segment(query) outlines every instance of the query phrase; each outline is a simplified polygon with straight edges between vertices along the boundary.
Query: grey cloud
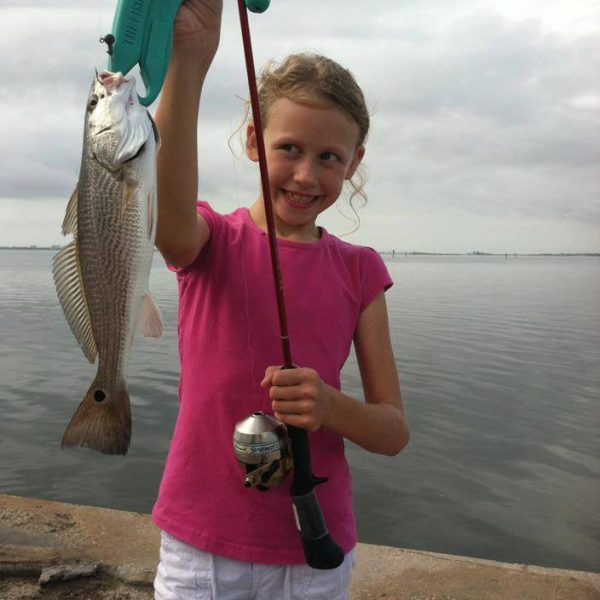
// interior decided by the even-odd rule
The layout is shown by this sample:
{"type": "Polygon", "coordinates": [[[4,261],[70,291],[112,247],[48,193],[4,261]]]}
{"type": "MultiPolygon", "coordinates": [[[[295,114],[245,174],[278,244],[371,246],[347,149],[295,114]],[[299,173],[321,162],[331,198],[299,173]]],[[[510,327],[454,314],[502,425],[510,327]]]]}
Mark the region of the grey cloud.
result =
{"type": "MultiPolygon", "coordinates": [[[[600,65],[600,36],[545,35],[538,20],[510,21],[478,1],[382,1],[364,8],[339,0],[319,4],[317,13],[304,5],[277,0],[265,14],[251,17],[256,64],[302,49],[324,52],[351,68],[364,89],[373,113],[373,129],[367,144],[366,163],[371,173],[366,189],[371,201],[361,213],[363,224],[355,241],[391,246],[404,223],[410,221],[417,230],[410,238],[413,247],[419,246],[417,235],[431,244],[443,244],[444,222],[448,246],[458,247],[460,235],[468,237],[469,221],[487,232],[495,220],[507,224],[513,219],[515,231],[527,231],[523,223],[534,222],[538,234],[545,227],[564,227],[573,240],[587,222],[589,240],[600,218],[598,163],[598,109],[576,99],[597,96],[597,75],[600,65]]],[[[5,1],[0,11],[0,36],[12,51],[4,53],[0,68],[0,119],[3,135],[0,145],[0,198],[18,198],[33,213],[51,205],[57,229],[79,168],[83,107],[94,69],[106,64],[106,54],[97,37],[109,30],[116,0],[5,1]]],[[[257,192],[257,170],[244,157],[234,158],[226,142],[241,120],[244,108],[238,97],[248,95],[235,4],[227,2],[222,43],[204,88],[200,132],[200,195],[214,202],[223,211],[247,204],[257,192]]],[[[348,231],[348,222],[332,216],[340,231],[348,231]]]]}
{"type": "MultiPolygon", "coordinates": [[[[598,35],[567,39],[559,35],[544,36],[535,21],[513,24],[492,14],[480,14],[465,18],[456,29],[431,35],[430,43],[423,46],[412,37],[397,40],[392,52],[397,61],[394,67],[397,76],[388,78],[389,88],[381,100],[374,122],[381,132],[370,137],[367,158],[377,179],[396,182],[404,207],[410,210],[433,208],[439,210],[449,205],[480,214],[500,215],[508,213],[524,217],[547,215],[565,219],[598,221],[597,199],[600,185],[596,170],[600,154],[598,135],[598,111],[575,109],[572,99],[590,93],[600,44],[598,35]]],[[[379,61],[368,61],[381,71],[387,68],[380,56],[379,61]]],[[[382,80],[380,71],[372,78],[382,80]]]]}
{"type": "Polygon", "coordinates": [[[594,72],[597,67],[593,58],[600,53],[600,36],[588,36],[575,40],[568,40],[556,35],[543,35],[536,22],[512,23],[494,14],[479,14],[467,18],[453,29],[438,35],[431,34],[431,40],[424,45],[398,38],[392,51],[397,60],[395,67],[395,77],[391,77],[393,89],[389,97],[396,98],[388,109],[422,113],[433,113],[444,110],[457,110],[494,119],[500,122],[524,122],[543,109],[578,93],[588,92],[594,88],[594,72]]]}

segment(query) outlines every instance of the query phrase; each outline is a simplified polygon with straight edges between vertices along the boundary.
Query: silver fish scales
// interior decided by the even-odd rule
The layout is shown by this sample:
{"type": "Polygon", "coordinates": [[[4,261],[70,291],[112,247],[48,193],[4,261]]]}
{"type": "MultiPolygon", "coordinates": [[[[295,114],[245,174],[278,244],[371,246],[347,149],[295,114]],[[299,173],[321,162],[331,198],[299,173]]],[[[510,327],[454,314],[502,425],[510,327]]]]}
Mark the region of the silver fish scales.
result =
{"type": "Polygon", "coordinates": [[[156,194],[156,156],[159,145],[158,131],[149,114],[138,102],[134,78],[106,72],[95,77],[87,102],[82,159],[78,185],[68,204],[63,226],[63,235],[72,234],[75,239],[53,258],[53,273],[60,302],[68,322],[86,357],[93,363],[98,357],[98,370],[94,380],[66,430],[62,442],[63,446],[86,446],[108,454],[125,454],[129,446],[131,435],[131,408],[126,383],[127,363],[136,325],[143,335],[155,337],[162,336],[162,324],[159,311],[147,288],[156,232],[157,205],[156,194]]]}

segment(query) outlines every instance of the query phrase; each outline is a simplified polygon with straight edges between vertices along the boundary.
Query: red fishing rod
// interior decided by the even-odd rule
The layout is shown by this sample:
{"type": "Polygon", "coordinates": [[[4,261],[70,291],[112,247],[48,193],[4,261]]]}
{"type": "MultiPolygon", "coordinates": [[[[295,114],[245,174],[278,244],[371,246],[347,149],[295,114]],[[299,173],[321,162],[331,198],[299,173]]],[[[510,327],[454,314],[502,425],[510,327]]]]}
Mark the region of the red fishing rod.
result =
{"type": "MultiPolygon", "coordinates": [[[[315,490],[316,485],[323,483],[328,479],[315,477],[312,472],[310,452],[306,430],[292,426],[286,426],[290,441],[294,472],[291,488],[292,505],[302,540],[306,562],[310,567],[322,569],[332,569],[337,567],[344,561],[344,553],[330,535],[323,517],[315,490]]],[[[269,5],[268,0],[238,0],[238,4],[246,67],[259,161],[263,201],[267,225],[271,260],[279,320],[284,369],[295,368],[292,358],[288,332],[281,272],[264,142],[252,48],[246,5],[254,12],[263,12],[269,5]]]]}

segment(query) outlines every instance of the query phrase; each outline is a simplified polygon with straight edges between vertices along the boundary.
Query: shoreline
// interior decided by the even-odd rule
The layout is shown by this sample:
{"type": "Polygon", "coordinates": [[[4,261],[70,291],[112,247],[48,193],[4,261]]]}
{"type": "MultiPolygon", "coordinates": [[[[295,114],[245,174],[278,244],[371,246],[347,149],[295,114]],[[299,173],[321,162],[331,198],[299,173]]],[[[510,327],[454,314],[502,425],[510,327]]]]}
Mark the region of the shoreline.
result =
{"type": "MultiPolygon", "coordinates": [[[[376,250],[380,254],[400,257],[405,256],[427,256],[486,257],[591,257],[600,257],[600,252],[581,252],[577,253],[561,252],[535,252],[531,253],[505,252],[498,253],[478,251],[466,252],[444,252],[410,251],[390,249],[388,250],[376,250]]],[[[0,251],[57,251],[63,249],[65,245],[39,246],[31,245],[29,246],[0,246],[0,251]]],[[[159,252],[155,247],[154,252],[159,252]]]]}
{"type": "MultiPolygon", "coordinates": [[[[158,556],[159,532],[151,522],[149,515],[17,496],[0,495],[0,597],[4,600],[83,598],[87,600],[151,600],[153,578],[158,556]],[[62,568],[62,574],[53,571],[59,581],[41,585],[37,582],[41,575],[52,576],[51,568],[62,568]],[[64,576],[73,576],[70,581],[61,581],[64,576]]],[[[350,600],[532,600],[600,600],[600,574],[510,563],[359,543],[351,587],[350,600]]]]}

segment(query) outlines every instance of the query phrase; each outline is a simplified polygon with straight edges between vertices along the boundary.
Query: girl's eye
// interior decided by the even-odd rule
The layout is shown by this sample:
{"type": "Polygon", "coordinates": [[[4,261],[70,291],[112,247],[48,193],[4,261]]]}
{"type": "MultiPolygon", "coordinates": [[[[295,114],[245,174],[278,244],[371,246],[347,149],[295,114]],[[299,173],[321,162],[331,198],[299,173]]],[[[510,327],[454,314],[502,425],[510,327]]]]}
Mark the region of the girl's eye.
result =
{"type": "Polygon", "coordinates": [[[321,154],[321,159],[330,162],[338,162],[340,159],[337,155],[332,152],[325,152],[321,154]]]}
{"type": "Polygon", "coordinates": [[[281,150],[287,153],[293,153],[298,152],[299,148],[295,145],[290,143],[285,143],[287,144],[282,144],[280,147],[281,150]]]}

